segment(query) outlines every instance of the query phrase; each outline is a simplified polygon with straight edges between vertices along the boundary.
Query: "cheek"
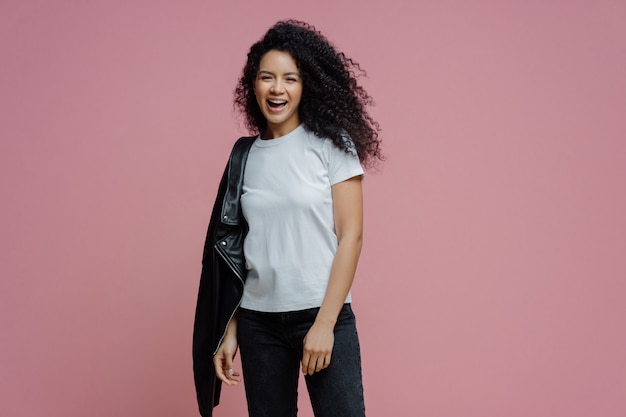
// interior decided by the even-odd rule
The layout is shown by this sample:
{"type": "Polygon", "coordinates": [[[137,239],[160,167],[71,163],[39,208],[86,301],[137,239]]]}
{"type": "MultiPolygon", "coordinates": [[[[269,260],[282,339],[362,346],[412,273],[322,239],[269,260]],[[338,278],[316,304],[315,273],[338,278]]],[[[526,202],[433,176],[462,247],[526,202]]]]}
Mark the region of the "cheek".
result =
{"type": "Polygon", "coordinates": [[[259,80],[255,80],[253,83],[252,87],[254,94],[262,94],[264,90],[264,86],[263,83],[259,82],[259,80]]]}
{"type": "Polygon", "coordinates": [[[261,99],[261,98],[263,95],[263,90],[261,86],[259,86],[255,83],[253,86],[253,94],[256,96],[257,100],[261,99]]]}
{"type": "Polygon", "coordinates": [[[263,108],[262,103],[263,101],[260,95],[257,95],[255,96],[256,100],[255,99],[258,108],[261,109],[263,108]]]}
{"type": "Polygon", "coordinates": [[[298,102],[301,102],[302,100],[302,89],[298,89],[298,90],[294,92],[294,97],[297,98],[298,102]]]}

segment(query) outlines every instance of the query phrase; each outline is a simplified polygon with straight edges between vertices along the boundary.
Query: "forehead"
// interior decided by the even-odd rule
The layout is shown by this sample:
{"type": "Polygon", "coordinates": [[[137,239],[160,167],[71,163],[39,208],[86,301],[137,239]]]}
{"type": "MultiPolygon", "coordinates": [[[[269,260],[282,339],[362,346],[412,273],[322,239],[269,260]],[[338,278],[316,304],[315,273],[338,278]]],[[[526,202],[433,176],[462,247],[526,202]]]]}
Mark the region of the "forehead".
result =
{"type": "Polygon", "coordinates": [[[297,72],[298,68],[295,59],[288,52],[275,50],[270,50],[262,56],[259,65],[259,71],[269,71],[276,72],[274,71],[287,72],[297,72]]]}

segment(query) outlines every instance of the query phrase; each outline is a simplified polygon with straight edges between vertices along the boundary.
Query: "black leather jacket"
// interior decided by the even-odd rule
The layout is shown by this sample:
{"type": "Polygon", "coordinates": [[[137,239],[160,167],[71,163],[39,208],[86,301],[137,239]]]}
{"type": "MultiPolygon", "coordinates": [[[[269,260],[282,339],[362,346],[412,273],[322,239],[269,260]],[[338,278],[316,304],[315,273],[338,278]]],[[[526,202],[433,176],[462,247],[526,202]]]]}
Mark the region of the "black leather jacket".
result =
{"type": "Polygon", "coordinates": [[[214,406],[218,405],[221,387],[221,381],[216,378],[213,362],[213,357],[221,342],[228,324],[235,313],[241,301],[246,276],[245,259],[243,251],[243,242],[248,229],[247,224],[242,214],[240,202],[244,171],[250,147],[254,141],[255,137],[242,137],[234,145],[219,187],[210,220],[203,253],[202,268],[195,317],[193,339],[193,365],[196,390],[200,414],[204,417],[210,417],[214,406]]]}

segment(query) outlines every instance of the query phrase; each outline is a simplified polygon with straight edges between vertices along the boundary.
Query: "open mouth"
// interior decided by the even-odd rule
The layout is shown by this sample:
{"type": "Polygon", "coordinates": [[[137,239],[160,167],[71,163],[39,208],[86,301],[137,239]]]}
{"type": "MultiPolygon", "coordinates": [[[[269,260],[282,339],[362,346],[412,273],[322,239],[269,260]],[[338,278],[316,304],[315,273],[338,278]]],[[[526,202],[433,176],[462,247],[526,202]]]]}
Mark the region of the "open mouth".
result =
{"type": "Polygon", "coordinates": [[[267,100],[267,104],[269,108],[271,111],[278,112],[282,110],[286,107],[287,103],[287,101],[281,100],[267,100]]]}

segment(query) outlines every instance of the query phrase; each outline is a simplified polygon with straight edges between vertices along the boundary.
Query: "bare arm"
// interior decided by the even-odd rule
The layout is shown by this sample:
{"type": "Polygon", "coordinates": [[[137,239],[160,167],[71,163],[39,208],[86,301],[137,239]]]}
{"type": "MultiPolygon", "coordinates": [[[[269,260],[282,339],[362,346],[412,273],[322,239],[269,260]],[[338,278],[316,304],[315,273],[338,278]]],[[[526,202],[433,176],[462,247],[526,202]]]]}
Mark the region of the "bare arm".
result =
{"type": "Polygon", "coordinates": [[[230,321],[223,339],[213,359],[216,375],[221,381],[230,386],[237,385],[240,380],[240,376],[239,372],[233,370],[233,360],[237,351],[238,346],[237,335],[237,318],[235,315],[230,321]]]}
{"type": "Polygon", "coordinates": [[[304,340],[304,351],[302,361],[302,372],[311,375],[329,366],[334,342],[334,327],[338,316],[352,285],[362,245],[363,211],[361,176],[356,176],[332,186],[332,190],[335,230],[338,241],[338,248],[332,266],[328,285],[322,305],[315,321],[304,340]]]}

